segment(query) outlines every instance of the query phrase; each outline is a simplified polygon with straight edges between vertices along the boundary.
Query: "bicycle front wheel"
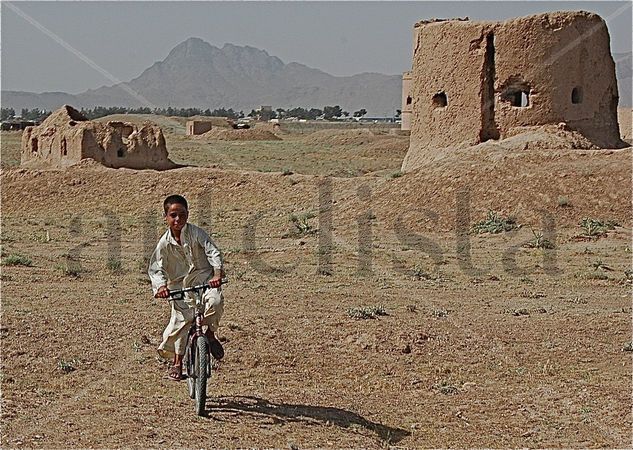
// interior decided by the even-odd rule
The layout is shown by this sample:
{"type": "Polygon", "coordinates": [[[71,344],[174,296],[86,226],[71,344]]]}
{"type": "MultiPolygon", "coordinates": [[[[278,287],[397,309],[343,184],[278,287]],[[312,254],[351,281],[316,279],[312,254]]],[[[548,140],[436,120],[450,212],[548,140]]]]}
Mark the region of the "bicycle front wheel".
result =
{"type": "Polygon", "coordinates": [[[184,362],[187,370],[187,383],[188,393],[191,399],[195,399],[195,358],[194,349],[187,345],[187,349],[184,362]]]}
{"type": "Polygon", "coordinates": [[[195,391],[195,379],[192,375],[188,374],[187,379],[188,393],[191,399],[195,399],[196,394],[195,391]]]}
{"type": "Polygon", "coordinates": [[[205,415],[207,381],[208,371],[210,366],[208,344],[206,338],[203,336],[199,336],[196,341],[196,357],[194,369],[196,373],[195,382],[195,391],[196,413],[200,416],[205,415]]]}

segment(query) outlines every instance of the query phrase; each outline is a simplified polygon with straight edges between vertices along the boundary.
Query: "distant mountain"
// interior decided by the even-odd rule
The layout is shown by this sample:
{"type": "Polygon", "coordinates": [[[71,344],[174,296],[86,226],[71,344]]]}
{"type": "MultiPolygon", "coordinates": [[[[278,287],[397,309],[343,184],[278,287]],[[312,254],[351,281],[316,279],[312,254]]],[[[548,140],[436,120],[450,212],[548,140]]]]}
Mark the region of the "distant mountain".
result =
{"type": "Polygon", "coordinates": [[[19,91],[2,91],[1,93],[2,107],[7,108],[11,107],[19,114],[22,108],[26,108],[30,109],[37,108],[42,108],[51,111],[58,109],[61,105],[67,104],[75,106],[77,103],[77,96],[61,92],[50,92],[38,93],[19,91]]]}
{"type": "Polygon", "coordinates": [[[90,90],[74,95],[55,93],[36,94],[11,91],[2,91],[2,106],[17,109],[39,107],[51,110],[66,102],[78,108],[98,106],[145,106],[140,98],[129,93],[135,92],[158,107],[197,107],[213,109],[223,107],[248,112],[263,105],[286,108],[293,107],[314,107],[321,108],[326,105],[338,105],[350,112],[363,108],[367,110],[369,116],[391,116],[400,108],[401,90],[401,76],[365,73],[347,77],[336,77],[319,70],[296,63],[286,64],[276,57],[256,48],[226,44],[220,49],[198,38],[190,38],[173,48],[165,60],[155,63],[136,78],[127,83],[90,90]]]}
{"type": "MultiPolygon", "coordinates": [[[[391,116],[400,108],[401,90],[401,76],[366,73],[345,77],[336,77],[319,70],[294,62],[288,64],[262,50],[251,47],[226,44],[220,49],[198,38],[190,38],[173,48],[165,59],[154,64],[130,82],[93,89],[74,95],[58,92],[36,93],[9,91],[2,91],[2,107],[13,107],[17,112],[23,108],[41,108],[53,110],[64,104],[88,108],[96,106],[122,106],[133,107],[144,106],[143,98],[158,107],[231,108],[248,112],[263,105],[286,108],[293,107],[322,107],[326,105],[338,105],[350,112],[363,108],[368,111],[368,116],[391,116]]],[[[631,106],[631,53],[614,54],[620,97],[620,106],[631,106]]]]}

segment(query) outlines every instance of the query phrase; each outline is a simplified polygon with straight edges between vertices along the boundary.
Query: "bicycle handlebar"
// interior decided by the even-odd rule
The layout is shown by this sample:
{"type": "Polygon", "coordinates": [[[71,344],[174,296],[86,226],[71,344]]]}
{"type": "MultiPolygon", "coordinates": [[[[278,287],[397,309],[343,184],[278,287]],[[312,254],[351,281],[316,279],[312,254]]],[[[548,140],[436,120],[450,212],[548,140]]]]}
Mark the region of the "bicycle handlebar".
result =
{"type": "MultiPolygon", "coordinates": [[[[207,283],[203,284],[177,290],[170,291],[170,295],[167,298],[167,300],[179,300],[184,298],[185,293],[189,292],[198,291],[204,292],[212,287],[207,283]]],[[[221,285],[228,283],[228,278],[221,278],[221,285]]]]}

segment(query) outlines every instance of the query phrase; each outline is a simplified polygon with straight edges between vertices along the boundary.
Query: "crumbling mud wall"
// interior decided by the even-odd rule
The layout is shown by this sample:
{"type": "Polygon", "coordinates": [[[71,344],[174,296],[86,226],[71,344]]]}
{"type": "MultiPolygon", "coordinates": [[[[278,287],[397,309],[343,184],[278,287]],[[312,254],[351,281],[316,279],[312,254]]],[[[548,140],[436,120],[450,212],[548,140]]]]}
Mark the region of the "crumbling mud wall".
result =
{"type": "Polygon", "coordinates": [[[418,22],[416,26],[410,93],[412,99],[410,148],[403,164],[404,172],[418,167],[423,160],[437,156],[444,149],[467,147],[491,140],[503,139],[520,133],[522,128],[564,123],[565,128],[580,133],[594,145],[603,148],[622,147],[617,120],[618,96],[614,62],[610,52],[609,35],[605,22],[597,15],[581,11],[542,14],[498,22],[472,22],[465,19],[418,22]]]}
{"type": "Polygon", "coordinates": [[[186,135],[200,135],[206,133],[212,129],[212,121],[186,121],[186,135]]]}
{"type": "Polygon", "coordinates": [[[40,126],[27,128],[22,135],[21,165],[39,168],[64,168],[77,163],[82,159],[91,158],[107,167],[117,168],[124,167],[136,169],[155,169],[162,170],[177,167],[168,157],[165,140],[161,128],[146,122],[140,127],[130,123],[114,121],[103,123],[88,120],[72,107],[65,105],[48,117],[40,126]]]}

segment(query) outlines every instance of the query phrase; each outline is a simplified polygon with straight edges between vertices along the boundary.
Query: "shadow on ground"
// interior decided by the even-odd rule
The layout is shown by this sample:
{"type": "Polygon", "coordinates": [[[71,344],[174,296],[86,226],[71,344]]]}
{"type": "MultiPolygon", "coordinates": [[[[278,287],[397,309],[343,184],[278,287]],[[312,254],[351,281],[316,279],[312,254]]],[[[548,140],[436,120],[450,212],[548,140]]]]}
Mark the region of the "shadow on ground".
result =
{"type": "Polygon", "coordinates": [[[277,403],[253,396],[233,396],[231,397],[221,397],[209,400],[211,409],[207,411],[208,417],[220,421],[224,420],[222,416],[228,414],[244,414],[271,419],[276,423],[283,422],[303,422],[311,424],[319,423],[324,425],[328,423],[343,428],[361,428],[373,432],[382,440],[388,443],[396,443],[411,434],[407,430],[391,427],[367,420],[359,414],[339,408],[296,404],[277,403]]]}

